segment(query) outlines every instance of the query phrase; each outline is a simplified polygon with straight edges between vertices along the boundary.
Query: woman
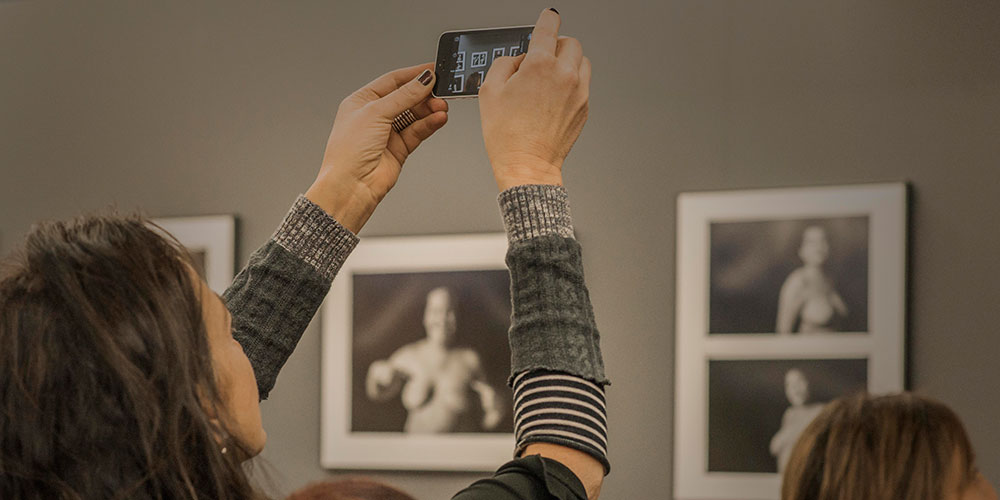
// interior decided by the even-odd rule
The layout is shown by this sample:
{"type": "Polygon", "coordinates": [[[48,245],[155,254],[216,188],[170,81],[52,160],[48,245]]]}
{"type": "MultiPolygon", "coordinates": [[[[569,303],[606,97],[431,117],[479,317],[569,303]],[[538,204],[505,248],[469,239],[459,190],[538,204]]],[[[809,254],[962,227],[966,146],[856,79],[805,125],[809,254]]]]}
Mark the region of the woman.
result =
{"type": "Polygon", "coordinates": [[[780,291],[776,333],[787,334],[794,333],[823,333],[835,331],[835,321],[848,315],[846,304],[833,286],[833,281],[823,268],[829,256],[829,245],[825,229],[819,225],[805,228],[799,255],[804,265],[792,272],[785,281],[780,291]]]}
{"type": "MultiPolygon", "coordinates": [[[[265,445],[257,398],[265,398],[344,260],[358,242],[355,236],[397,180],[406,157],[447,121],[447,103],[429,97],[434,77],[430,63],[387,73],[341,102],[317,180],[295,204],[271,240],[258,250],[221,300],[198,279],[180,246],[159,236],[140,218],[96,217],[39,226],[0,276],[0,499],[133,498],[241,499],[257,497],[240,465],[265,445]],[[403,129],[392,129],[393,118],[410,109],[419,119],[403,129]]],[[[495,478],[475,484],[456,498],[596,498],[607,467],[603,366],[561,179],[561,164],[586,121],[590,66],[576,40],[558,37],[559,14],[550,9],[540,15],[528,55],[497,60],[482,87],[480,102],[486,146],[501,194],[501,206],[511,242],[509,256],[515,298],[511,342],[521,418],[518,423],[518,455],[526,456],[502,467],[495,478]],[[567,386],[583,392],[590,408],[584,423],[574,422],[544,397],[567,386]],[[573,293],[545,303],[538,289],[555,286],[573,293]]]]}
{"type": "Polygon", "coordinates": [[[956,414],[941,403],[909,393],[887,396],[873,396],[862,394],[838,399],[828,405],[805,431],[796,445],[784,475],[782,493],[782,500],[877,500],[886,499],[909,500],[997,500],[996,493],[976,469],[974,453],[964,427],[956,414]]]}
{"type": "Polygon", "coordinates": [[[782,417],[781,428],[772,438],[769,447],[771,454],[776,458],[778,472],[783,473],[795,444],[801,434],[812,420],[822,411],[823,405],[819,403],[810,403],[809,381],[803,372],[797,368],[792,368],[785,374],[785,394],[790,406],[785,411],[782,417]]]}

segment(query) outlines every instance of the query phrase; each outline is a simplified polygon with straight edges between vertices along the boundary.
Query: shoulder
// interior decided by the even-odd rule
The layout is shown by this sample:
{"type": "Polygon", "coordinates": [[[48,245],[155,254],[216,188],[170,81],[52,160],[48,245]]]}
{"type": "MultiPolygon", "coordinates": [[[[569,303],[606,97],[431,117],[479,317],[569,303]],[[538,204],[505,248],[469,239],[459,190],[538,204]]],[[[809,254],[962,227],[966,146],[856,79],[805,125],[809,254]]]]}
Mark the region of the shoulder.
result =
{"type": "Polygon", "coordinates": [[[399,348],[390,356],[390,360],[400,362],[404,362],[411,359],[417,355],[423,346],[423,341],[418,341],[405,345],[399,348]]]}
{"type": "Polygon", "coordinates": [[[586,491],[582,484],[572,471],[557,461],[535,455],[517,459],[502,466],[493,477],[478,481],[455,496],[452,500],[522,500],[540,498],[563,500],[586,500],[586,491]]]}
{"type": "Polygon", "coordinates": [[[477,352],[469,348],[457,348],[454,353],[455,357],[471,368],[477,368],[481,365],[480,357],[477,352]]]}
{"type": "Polygon", "coordinates": [[[795,290],[803,286],[806,278],[804,269],[799,268],[790,273],[784,282],[783,289],[790,290],[795,290]]]}

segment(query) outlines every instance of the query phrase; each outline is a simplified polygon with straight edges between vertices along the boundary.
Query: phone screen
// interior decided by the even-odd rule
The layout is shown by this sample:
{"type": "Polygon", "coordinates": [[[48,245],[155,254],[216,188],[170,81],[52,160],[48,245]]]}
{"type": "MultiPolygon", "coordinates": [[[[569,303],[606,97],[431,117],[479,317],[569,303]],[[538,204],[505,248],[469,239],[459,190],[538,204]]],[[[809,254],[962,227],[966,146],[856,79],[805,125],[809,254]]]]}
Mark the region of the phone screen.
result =
{"type": "Polygon", "coordinates": [[[518,55],[527,51],[533,26],[443,32],[439,40],[436,64],[436,83],[432,94],[437,97],[476,96],[483,81],[492,63],[497,57],[518,55]]]}

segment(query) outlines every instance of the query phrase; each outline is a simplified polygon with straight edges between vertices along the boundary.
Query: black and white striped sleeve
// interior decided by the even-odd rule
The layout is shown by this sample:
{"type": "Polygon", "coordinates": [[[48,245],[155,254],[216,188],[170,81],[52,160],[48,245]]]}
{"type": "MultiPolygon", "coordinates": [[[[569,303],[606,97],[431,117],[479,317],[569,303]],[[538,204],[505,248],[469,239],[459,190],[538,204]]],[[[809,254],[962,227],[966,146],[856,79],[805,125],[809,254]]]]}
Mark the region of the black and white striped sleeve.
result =
{"type": "Polygon", "coordinates": [[[603,464],[606,473],[610,471],[610,464],[607,458],[608,438],[606,403],[603,387],[578,376],[556,371],[536,369],[520,374],[513,379],[514,403],[514,430],[517,443],[515,456],[521,456],[527,446],[532,443],[543,442],[564,445],[587,453],[603,464]]]}

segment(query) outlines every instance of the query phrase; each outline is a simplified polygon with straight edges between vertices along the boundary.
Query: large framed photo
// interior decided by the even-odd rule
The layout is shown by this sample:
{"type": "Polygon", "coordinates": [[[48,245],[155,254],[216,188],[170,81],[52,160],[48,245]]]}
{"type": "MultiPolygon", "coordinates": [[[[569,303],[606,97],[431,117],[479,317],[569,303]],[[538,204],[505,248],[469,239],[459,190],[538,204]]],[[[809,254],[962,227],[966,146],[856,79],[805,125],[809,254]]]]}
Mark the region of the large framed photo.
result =
{"type": "Polygon", "coordinates": [[[507,245],[505,234],[451,236],[370,238],[362,241],[343,266],[323,307],[321,462],[324,467],[343,469],[433,470],[490,471],[509,460],[513,451],[511,393],[506,383],[511,368],[507,336],[511,312],[509,276],[504,261],[507,245]]]}
{"type": "Polygon", "coordinates": [[[904,389],[906,230],[906,187],[903,183],[870,185],[682,194],[678,200],[675,451],[675,497],[679,499],[779,499],[781,473],[798,438],[827,401],[855,392],[890,393],[904,389]]]}
{"type": "Polygon", "coordinates": [[[175,237],[189,252],[196,270],[212,290],[221,295],[231,284],[234,278],[235,260],[235,218],[230,215],[157,218],[152,221],[175,237]]]}

